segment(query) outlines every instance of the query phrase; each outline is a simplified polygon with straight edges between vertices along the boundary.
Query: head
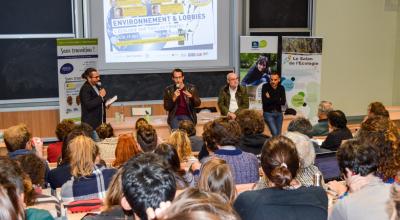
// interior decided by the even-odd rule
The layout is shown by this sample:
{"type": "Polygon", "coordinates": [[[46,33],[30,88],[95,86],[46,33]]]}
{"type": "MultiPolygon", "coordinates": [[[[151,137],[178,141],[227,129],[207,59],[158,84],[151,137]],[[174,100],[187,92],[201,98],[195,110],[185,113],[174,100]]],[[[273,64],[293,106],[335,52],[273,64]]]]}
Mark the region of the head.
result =
{"type": "Polygon", "coordinates": [[[389,113],[386,109],[384,105],[380,102],[373,102],[369,104],[368,109],[368,117],[375,116],[381,116],[389,118],[389,113]]]}
{"type": "Polygon", "coordinates": [[[30,177],[32,184],[33,184],[39,187],[43,186],[45,182],[45,176],[46,166],[44,162],[35,154],[27,154],[25,155],[21,155],[17,157],[17,161],[19,162],[20,166],[25,173],[30,177]]]}
{"type": "Polygon", "coordinates": [[[273,89],[277,88],[280,82],[280,77],[279,73],[275,72],[273,72],[272,74],[271,72],[270,78],[270,82],[269,82],[272,88],[275,88],[273,89]]]}
{"type": "Polygon", "coordinates": [[[154,152],[156,154],[164,161],[165,166],[169,168],[172,172],[179,173],[183,171],[184,172],[181,168],[180,161],[179,157],[174,145],[167,143],[160,143],[156,148],[154,152]]]}
{"type": "Polygon", "coordinates": [[[137,136],[137,141],[141,148],[144,152],[150,152],[154,150],[156,148],[157,144],[157,135],[156,131],[153,127],[152,125],[148,124],[140,127],[139,128],[137,131],[136,138],[137,136]]]}
{"type": "Polygon", "coordinates": [[[238,87],[239,83],[239,77],[236,73],[232,72],[230,72],[229,74],[228,72],[227,79],[227,83],[231,89],[236,89],[238,87]]]}
{"type": "Polygon", "coordinates": [[[364,143],[359,140],[352,139],[343,143],[340,147],[337,152],[337,158],[339,166],[341,173],[346,174],[346,168],[350,169],[354,174],[358,174],[362,176],[366,176],[370,174],[375,174],[378,168],[379,158],[376,148],[364,142],[364,143]]]}
{"type": "Polygon", "coordinates": [[[312,141],[305,135],[298,132],[292,132],[288,131],[284,136],[290,139],[294,142],[296,149],[297,150],[300,162],[300,167],[302,168],[306,168],[314,164],[316,155],[312,141]]]}
{"type": "Polygon", "coordinates": [[[22,202],[15,186],[12,182],[8,181],[7,177],[3,175],[5,174],[0,173],[0,207],[2,207],[0,211],[0,219],[21,220],[25,219],[24,212],[23,202],[22,202]]]}
{"type": "Polygon", "coordinates": [[[172,132],[168,140],[168,143],[173,144],[171,145],[175,146],[176,150],[181,161],[183,162],[187,161],[187,160],[192,154],[190,139],[189,140],[188,136],[185,131],[179,130],[175,130],[177,131],[172,132]]]}
{"type": "Polygon", "coordinates": [[[196,188],[188,188],[183,192],[175,198],[171,205],[166,212],[167,217],[161,218],[165,220],[168,219],[201,219],[226,220],[235,220],[240,219],[234,210],[231,205],[226,205],[226,199],[219,195],[219,194],[208,191],[206,191],[196,188]]]}
{"type": "Polygon", "coordinates": [[[212,151],[213,152],[217,150],[218,148],[212,136],[211,135],[211,126],[213,122],[212,121],[208,121],[203,125],[203,129],[202,138],[208,151],[212,151]]]}
{"type": "Polygon", "coordinates": [[[257,67],[257,69],[261,72],[265,72],[268,67],[268,58],[265,56],[260,56],[257,61],[256,63],[257,67]]]}
{"type": "Polygon", "coordinates": [[[185,131],[189,137],[197,135],[196,134],[196,129],[194,123],[190,120],[181,120],[179,123],[179,129],[185,131]]]}
{"type": "Polygon", "coordinates": [[[13,152],[17,150],[29,148],[30,147],[29,143],[30,137],[31,139],[31,134],[25,124],[20,124],[7,128],[4,132],[4,141],[7,148],[8,152],[13,152]]]}
{"type": "Polygon", "coordinates": [[[295,145],[289,138],[282,136],[277,136],[268,140],[264,145],[261,154],[261,166],[269,182],[273,183],[273,187],[282,188],[290,186],[291,181],[296,177],[297,172],[299,168],[300,163],[297,151],[295,145]]]}
{"type": "Polygon", "coordinates": [[[115,151],[115,159],[112,165],[115,167],[118,167],[122,165],[132,157],[142,152],[138,145],[137,145],[136,141],[132,135],[130,134],[124,134],[119,136],[115,151]]]}
{"type": "Polygon", "coordinates": [[[93,86],[98,84],[100,81],[100,75],[96,68],[87,68],[81,76],[84,79],[91,85],[93,86]]]}
{"type": "Polygon", "coordinates": [[[293,132],[298,132],[305,135],[310,136],[310,135],[312,131],[312,126],[309,120],[303,117],[297,117],[290,122],[288,126],[288,131],[293,132]]]}
{"type": "Polygon", "coordinates": [[[69,143],[76,137],[82,135],[89,137],[92,134],[90,133],[89,133],[84,130],[82,130],[78,127],[76,127],[67,135],[63,142],[61,155],[61,159],[60,164],[69,164],[70,162],[69,148],[68,147],[69,143]]]}
{"type": "Polygon", "coordinates": [[[159,207],[160,202],[165,201],[171,201],[175,196],[176,188],[176,184],[174,176],[167,168],[163,167],[162,163],[156,154],[152,153],[143,153],[132,158],[123,166],[122,181],[122,187],[124,195],[121,200],[121,206],[126,210],[132,210],[141,219],[147,219],[146,209],[150,207],[154,209],[154,210],[159,207]]]}
{"type": "Polygon", "coordinates": [[[321,101],[318,107],[318,114],[317,112],[319,119],[327,119],[327,116],[329,112],[333,110],[333,106],[331,102],[329,101],[321,101]]]}
{"type": "MultiPolygon", "coordinates": [[[[123,169],[121,167],[114,175],[111,181],[110,182],[109,187],[107,191],[106,196],[104,200],[104,204],[102,212],[103,211],[107,211],[111,210],[114,206],[118,206],[121,204],[121,200],[123,196],[122,183],[122,179],[121,181],[123,169]]],[[[133,215],[131,211],[124,213],[128,215],[133,215]]]]}
{"type": "Polygon", "coordinates": [[[114,135],[113,129],[110,123],[102,123],[101,125],[96,128],[96,132],[98,135],[100,139],[104,139],[113,137],[114,135]]]}
{"type": "Polygon", "coordinates": [[[333,110],[328,113],[328,121],[329,125],[335,129],[341,129],[346,128],[347,124],[347,120],[345,114],[340,110],[333,110]]]}
{"type": "Polygon", "coordinates": [[[143,125],[147,125],[149,124],[147,120],[144,118],[138,118],[136,122],[135,123],[135,130],[137,130],[143,125]]]}
{"type": "Polygon", "coordinates": [[[56,127],[55,133],[58,139],[58,140],[63,141],[66,136],[74,129],[75,125],[74,121],[70,119],[65,119],[61,121],[56,127]]]}
{"type": "Polygon", "coordinates": [[[213,158],[205,163],[202,167],[199,181],[198,182],[198,188],[201,190],[217,193],[225,197],[230,204],[232,204],[236,196],[236,191],[234,179],[231,171],[229,166],[226,161],[219,158],[213,158]]]}
{"type": "Polygon", "coordinates": [[[246,109],[241,111],[237,114],[236,122],[237,121],[240,126],[242,134],[247,135],[262,134],[264,131],[265,126],[263,118],[260,112],[258,112],[255,110],[253,110],[246,109]]]}
{"type": "Polygon", "coordinates": [[[232,120],[226,117],[221,117],[217,119],[216,119],[211,123],[210,128],[210,138],[214,141],[217,146],[225,146],[229,145],[234,146],[238,146],[240,140],[241,134],[241,132],[239,124],[234,120],[232,120]]]}
{"type": "Polygon", "coordinates": [[[177,68],[175,69],[171,72],[172,79],[175,84],[178,85],[182,86],[184,83],[184,73],[181,69],[177,68]]]}
{"type": "Polygon", "coordinates": [[[99,155],[99,150],[94,141],[90,138],[83,135],[81,135],[76,137],[69,143],[68,147],[70,156],[71,172],[72,176],[77,177],[82,177],[91,175],[94,169],[96,157],[99,155]]]}

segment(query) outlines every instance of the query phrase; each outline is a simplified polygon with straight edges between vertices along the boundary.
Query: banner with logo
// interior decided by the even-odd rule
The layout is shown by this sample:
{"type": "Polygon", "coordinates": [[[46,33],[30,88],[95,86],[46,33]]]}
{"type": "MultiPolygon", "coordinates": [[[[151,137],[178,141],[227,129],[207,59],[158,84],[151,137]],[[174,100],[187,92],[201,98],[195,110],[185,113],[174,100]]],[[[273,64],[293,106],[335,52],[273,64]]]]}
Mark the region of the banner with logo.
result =
{"type": "Polygon", "coordinates": [[[261,90],[262,86],[265,82],[269,81],[269,75],[272,71],[276,71],[278,62],[277,56],[278,48],[278,37],[272,36],[240,36],[240,84],[247,87],[247,89],[249,96],[250,109],[262,109],[261,96],[261,90]]]}
{"type": "Polygon", "coordinates": [[[98,49],[97,47],[98,43],[97,39],[57,39],[58,72],[59,96],[59,102],[60,120],[67,119],[72,119],[75,121],[80,121],[81,115],[79,92],[81,87],[85,81],[85,80],[81,78],[82,73],[89,67],[97,68],[98,54],[98,49]]]}
{"type": "Polygon", "coordinates": [[[317,111],[320,100],[321,63],[322,59],[322,38],[310,37],[282,37],[282,75],[281,84],[285,87],[287,102],[289,107],[294,109],[299,113],[308,118],[313,122],[317,122],[317,111]]]}

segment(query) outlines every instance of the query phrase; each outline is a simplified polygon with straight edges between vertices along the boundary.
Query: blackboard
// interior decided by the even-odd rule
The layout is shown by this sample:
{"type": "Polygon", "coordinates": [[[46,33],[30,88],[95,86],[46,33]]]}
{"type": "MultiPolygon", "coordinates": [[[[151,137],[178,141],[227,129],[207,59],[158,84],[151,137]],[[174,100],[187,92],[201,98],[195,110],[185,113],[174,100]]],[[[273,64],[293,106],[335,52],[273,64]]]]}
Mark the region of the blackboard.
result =
{"type": "Polygon", "coordinates": [[[57,59],[56,43],[56,39],[0,39],[0,46],[0,100],[21,99],[44,98],[53,98],[58,97],[57,59]]]}
{"type": "MultiPolygon", "coordinates": [[[[135,101],[158,100],[163,100],[163,91],[165,87],[173,83],[171,77],[171,73],[152,73],[150,74],[130,74],[108,75],[102,75],[101,78],[102,83],[107,91],[107,96],[111,97],[118,94],[118,101],[135,101]]],[[[209,72],[185,72],[185,82],[193,84],[198,88],[200,97],[217,97],[220,88],[226,84],[226,75],[231,71],[211,71],[209,72]]]]}

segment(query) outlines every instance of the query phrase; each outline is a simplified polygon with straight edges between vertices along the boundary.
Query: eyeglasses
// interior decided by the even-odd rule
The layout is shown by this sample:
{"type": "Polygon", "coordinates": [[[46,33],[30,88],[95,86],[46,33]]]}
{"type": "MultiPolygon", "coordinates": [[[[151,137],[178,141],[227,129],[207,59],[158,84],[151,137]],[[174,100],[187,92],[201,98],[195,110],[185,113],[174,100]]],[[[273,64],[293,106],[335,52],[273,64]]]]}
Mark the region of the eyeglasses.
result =
{"type": "Polygon", "coordinates": [[[172,77],[175,79],[182,79],[183,77],[184,76],[180,76],[176,77],[172,77]]]}
{"type": "Polygon", "coordinates": [[[237,77],[235,78],[231,78],[227,80],[231,81],[235,81],[240,79],[237,77]]]}
{"type": "Polygon", "coordinates": [[[98,78],[99,80],[100,76],[95,76],[93,77],[89,77],[92,78],[98,78]]]}

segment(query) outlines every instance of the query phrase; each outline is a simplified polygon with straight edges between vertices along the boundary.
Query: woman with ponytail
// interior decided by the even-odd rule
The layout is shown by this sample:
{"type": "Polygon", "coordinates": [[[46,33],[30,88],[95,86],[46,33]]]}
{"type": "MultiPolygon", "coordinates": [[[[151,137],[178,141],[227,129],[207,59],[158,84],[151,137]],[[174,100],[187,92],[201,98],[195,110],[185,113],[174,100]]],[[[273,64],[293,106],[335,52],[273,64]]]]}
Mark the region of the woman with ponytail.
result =
{"type": "Polygon", "coordinates": [[[261,165],[268,182],[269,188],[258,190],[243,192],[237,199],[234,204],[234,208],[239,214],[242,219],[250,220],[255,219],[305,219],[318,220],[327,219],[327,213],[328,201],[326,193],[322,187],[303,187],[295,178],[300,165],[298,154],[294,143],[289,139],[283,136],[278,136],[270,139],[264,145],[261,154],[261,165]]]}

